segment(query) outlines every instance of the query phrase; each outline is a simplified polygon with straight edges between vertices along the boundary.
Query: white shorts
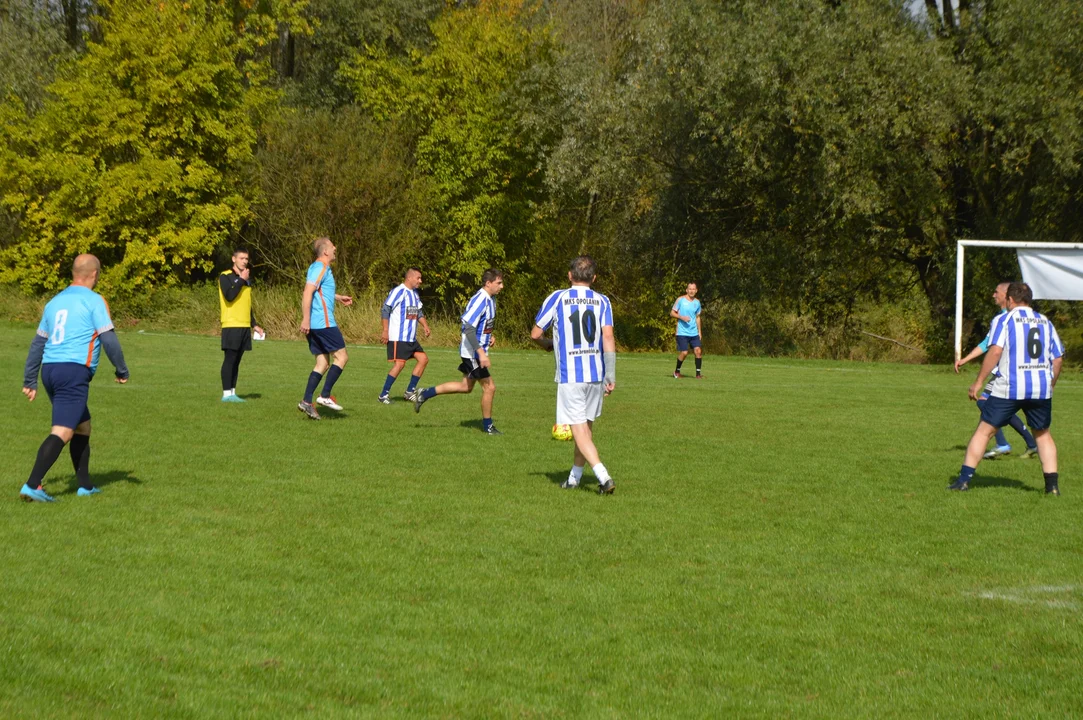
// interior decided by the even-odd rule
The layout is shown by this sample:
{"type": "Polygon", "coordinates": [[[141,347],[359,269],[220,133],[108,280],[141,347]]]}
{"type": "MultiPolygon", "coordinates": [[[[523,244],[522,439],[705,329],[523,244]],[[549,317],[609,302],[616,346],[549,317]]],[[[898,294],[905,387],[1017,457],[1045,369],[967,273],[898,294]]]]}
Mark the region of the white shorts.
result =
{"type": "Polygon", "coordinates": [[[566,383],[558,384],[556,411],[556,423],[572,425],[585,423],[594,420],[601,415],[605,391],[603,381],[594,383],[566,383]]]}

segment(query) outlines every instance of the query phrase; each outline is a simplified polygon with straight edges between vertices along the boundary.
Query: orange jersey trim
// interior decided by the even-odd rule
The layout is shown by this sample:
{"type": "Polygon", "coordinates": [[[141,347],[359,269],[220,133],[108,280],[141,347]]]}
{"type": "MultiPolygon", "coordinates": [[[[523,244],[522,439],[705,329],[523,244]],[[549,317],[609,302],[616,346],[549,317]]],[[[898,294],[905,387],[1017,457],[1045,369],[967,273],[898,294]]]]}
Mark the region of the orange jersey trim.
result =
{"type": "Polygon", "coordinates": [[[95,331],[90,341],[88,348],[88,353],[86,363],[85,363],[87,367],[90,367],[92,363],[94,346],[99,334],[97,331],[95,331]]]}
{"type": "Polygon", "coordinates": [[[327,308],[327,304],[320,287],[321,281],[327,270],[328,264],[320,262],[323,268],[314,284],[325,314],[325,323],[329,324],[330,317],[327,308]]]}

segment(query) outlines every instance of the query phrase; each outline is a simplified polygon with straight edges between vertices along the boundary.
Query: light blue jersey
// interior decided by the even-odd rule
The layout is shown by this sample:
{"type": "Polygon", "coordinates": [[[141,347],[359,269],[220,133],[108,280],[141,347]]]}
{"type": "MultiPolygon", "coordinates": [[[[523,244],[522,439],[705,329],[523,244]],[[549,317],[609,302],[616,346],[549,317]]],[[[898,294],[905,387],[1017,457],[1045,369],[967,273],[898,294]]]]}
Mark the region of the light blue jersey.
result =
{"type": "Polygon", "coordinates": [[[336,285],[332,270],[329,265],[321,261],[315,261],[310,266],[307,272],[306,283],[314,285],[316,289],[312,297],[310,315],[310,329],[324,329],[336,326],[334,315],[334,309],[336,285]]]}
{"type": "MultiPolygon", "coordinates": [[[[984,339],[980,342],[978,346],[983,353],[988,351],[994,326],[996,322],[996,318],[990,323],[989,331],[984,339]]],[[[1008,309],[1002,309],[997,317],[1008,312],[1008,309]]]]}
{"type": "Polygon", "coordinates": [[[685,316],[691,319],[687,322],[678,319],[677,332],[677,336],[685,336],[694,337],[700,335],[697,323],[697,318],[701,311],[701,304],[699,300],[689,300],[686,296],[682,296],[673,304],[673,310],[676,310],[679,315],[685,316]]]}
{"type": "Polygon", "coordinates": [[[46,304],[37,334],[46,339],[42,364],[65,363],[76,363],[90,368],[92,375],[97,369],[101,348],[100,335],[114,329],[106,301],[99,294],[84,286],[72,285],[61,292],[46,304]]]}

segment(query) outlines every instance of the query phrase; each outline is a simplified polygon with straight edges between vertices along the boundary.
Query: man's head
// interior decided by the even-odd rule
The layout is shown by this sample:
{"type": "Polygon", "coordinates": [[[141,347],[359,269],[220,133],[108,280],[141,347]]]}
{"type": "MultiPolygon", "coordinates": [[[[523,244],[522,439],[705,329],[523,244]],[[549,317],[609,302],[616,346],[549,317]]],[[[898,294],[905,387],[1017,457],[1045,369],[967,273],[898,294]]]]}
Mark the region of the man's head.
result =
{"type": "Polygon", "coordinates": [[[73,284],[80,285],[92,288],[96,285],[100,274],[100,262],[93,254],[80,254],[75,258],[72,268],[72,272],[73,284]]]}
{"type": "Polygon", "coordinates": [[[687,285],[686,294],[689,299],[694,299],[698,291],[698,286],[693,281],[687,285]]]}
{"type": "Polygon", "coordinates": [[[592,284],[596,276],[596,264],[592,257],[588,255],[581,255],[572,260],[569,267],[569,280],[574,284],[592,284]]]}
{"type": "Polygon", "coordinates": [[[313,241],[313,246],[317,260],[322,260],[329,263],[335,259],[336,255],[336,247],[328,237],[320,237],[313,241]]]}
{"type": "Polygon", "coordinates": [[[1031,289],[1026,283],[1020,282],[1014,282],[1009,284],[1006,292],[1008,301],[1008,308],[1010,309],[1021,306],[1030,306],[1033,300],[1033,294],[1031,289]]]}
{"type": "Polygon", "coordinates": [[[246,269],[249,265],[249,254],[247,250],[242,248],[238,248],[233,251],[232,258],[233,268],[236,272],[240,272],[246,269]]]}
{"type": "Polygon", "coordinates": [[[410,290],[416,290],[422,283],[422,275],[421,270],[417,267],[409,267],[404,276],[403,284],[410,290]]]}
{"type": "Polygon", "coordinates": [[[495,268],[489,268],[483,273],[482,278],[483,287],[488,295],[493,296],[499,293],[503,288],[504,283],[502,271],[495,268]]]}
{"type": "Polygon", "coordinates": [[[1007,282],[1002,282],[995,287],[993,294],[994,302],[1003,309],[1007,306],[1007,292],[1008,288],[1011,283],[1007,282]]]}

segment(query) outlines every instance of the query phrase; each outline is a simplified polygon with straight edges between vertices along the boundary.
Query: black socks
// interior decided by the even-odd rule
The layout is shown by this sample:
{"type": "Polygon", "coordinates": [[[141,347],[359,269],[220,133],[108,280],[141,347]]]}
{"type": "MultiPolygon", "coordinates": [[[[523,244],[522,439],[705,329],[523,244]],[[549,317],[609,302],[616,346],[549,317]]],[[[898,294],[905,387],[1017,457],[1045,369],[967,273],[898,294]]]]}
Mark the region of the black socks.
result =
{"type": "Polygon", "coordinates": [[[69,444],[69,449],[73,466],[79,486],[79,487],[90,490],[93,486],[90,481],[89,474],[89,463],[90,455],[89,436],[85,435],[75,434],[69,444]]]}
{"type": "Polygon", "coordinates": [[[39,449],[34,467],[26,484],[32,489],[37,489],[41,487],[43,478],[58,458],[65,444],[61,437],[51,433],[42,443],[39,449]]]}

